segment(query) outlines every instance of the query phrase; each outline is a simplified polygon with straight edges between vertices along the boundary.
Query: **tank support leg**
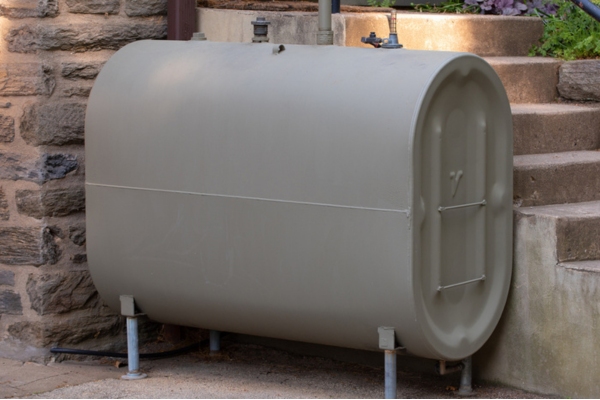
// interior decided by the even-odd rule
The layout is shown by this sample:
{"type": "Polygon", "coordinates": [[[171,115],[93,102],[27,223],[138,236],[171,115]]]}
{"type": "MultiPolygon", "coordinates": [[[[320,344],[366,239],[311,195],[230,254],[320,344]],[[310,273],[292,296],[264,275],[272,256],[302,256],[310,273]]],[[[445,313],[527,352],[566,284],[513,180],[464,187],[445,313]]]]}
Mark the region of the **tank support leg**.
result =
{"type": "Polygon", "coordinates": [[[136,314],[133,296],[121,296],[121,311],[123,315],[127,317],[127,334],[128,356],[128,373],[122,376],[121,379],[128,380],[134,380],[146,378],[148,376],[140,372],[139,367],[139,352],[138,329],[138,322],[137,317],[143,314],[136,314]]]}
{"type": "Polygon", "coordinates": [[[396,399],[397,393],[397,355],[395,350],[385,350],[385,399],[396,399]]]}
{"type": "Polygon", "coordinates": [[[475,394],[472,387],[472,357],[470,356],[462,360],[463,366],[461,373],[461,377],[460,386],[458,391],[458,395],[467,397],[475,394]]]}
{"type": "Polygon", "coordinates": [[[396,347],[395,330],[391,327],[378,327],[379,341],[379,348],[384,350],[385,354],[384,364],[385,378],[385,399],[395,399],[397,396],[397,351],[403,349],[402,347],[396,347]]]}
{"type": "Polygon", "coordinates": [[[215,330],[210,330],[209,335],[209,344],[210,352],[212,353],[219,352],[220,350],[220,332],[215,330]]]}

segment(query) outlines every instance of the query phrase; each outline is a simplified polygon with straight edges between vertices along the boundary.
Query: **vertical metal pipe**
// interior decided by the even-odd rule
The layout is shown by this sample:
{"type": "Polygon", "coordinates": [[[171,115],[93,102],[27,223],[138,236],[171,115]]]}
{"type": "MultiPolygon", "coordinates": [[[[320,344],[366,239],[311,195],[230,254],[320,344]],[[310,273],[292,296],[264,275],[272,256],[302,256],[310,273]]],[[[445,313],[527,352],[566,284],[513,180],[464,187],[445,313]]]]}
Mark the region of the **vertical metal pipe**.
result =
{"type": "Polygon", "coordinates": [[[317,44],[320,45],[333,45],[332,17],[332,0],[319,0],[318,4],[319,6],[318,21],[317,44]]]}
{"type": "Polygon", "coordinates": [[[139,368],[139,353],[138,330],[138,324],[137,317],[127,317],[127,334],[128,356],[128,373],[120,378],[125,379],[132,380],[145,378],[148,375],[140,373],[139,368]]]}
{"type": "Polygon", "coordinates": [[[209,335],[209,344],[210,352],[216,352],[220,351],[220,331],[210,330],[209,335]]]}
{"type": "Polygon", "coordinates": [[[397,394],[397,377],[396,350],[385,350],[385,399],[395,399],[397,394]]]}
{"type": "Polygon", "coordinates": [[[332,14],[338,14],[340,13],[340,9],[341,5],[340,4],[340,0],[332,0],[332,14]]]}
{"type": "Polygon", "coordinates": [[[463,367],[461,375],[461,380],[459,389],[458,394],[461,396],[470,396],[474,394],[472,387],[472,357],[470,356],[463,360],[463,367]]]}

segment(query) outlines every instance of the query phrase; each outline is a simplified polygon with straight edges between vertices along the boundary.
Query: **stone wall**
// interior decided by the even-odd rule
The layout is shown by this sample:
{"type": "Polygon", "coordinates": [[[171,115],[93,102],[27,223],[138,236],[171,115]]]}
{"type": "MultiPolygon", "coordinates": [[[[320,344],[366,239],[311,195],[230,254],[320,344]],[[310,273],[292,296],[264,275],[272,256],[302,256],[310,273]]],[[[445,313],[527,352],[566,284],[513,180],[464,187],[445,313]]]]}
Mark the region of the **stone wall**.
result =
{"type": "Polygon", "coordinates": [[[86,102],[95,78],[106,61],[119,48],[137,39],[166,39],[166,0],[0,0],[0,338],[0,356],[15,356],[32,359],[33,353],[14,350],[43,348],[54,345],[69,346],[103,347],[109,343],[109,337],[122,332],[122,320],[103,305],[95,290],[88,271],[85,246],[84,125],[86,102]]]}

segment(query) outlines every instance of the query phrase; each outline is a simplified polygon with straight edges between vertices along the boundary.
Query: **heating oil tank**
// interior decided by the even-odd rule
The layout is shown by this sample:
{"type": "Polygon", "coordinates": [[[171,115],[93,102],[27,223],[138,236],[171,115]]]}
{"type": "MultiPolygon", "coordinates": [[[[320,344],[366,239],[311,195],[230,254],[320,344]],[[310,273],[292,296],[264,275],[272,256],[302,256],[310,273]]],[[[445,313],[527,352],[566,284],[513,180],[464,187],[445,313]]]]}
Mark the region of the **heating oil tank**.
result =
{"type": "Polygon", "coordinates": [[[103,66],[90,95],[86,120],[87,253],[93,281],[106,304],[119,311],[119,295],[132,295],[140,310],[154,320],[165,323],[367,350],[378,350],[378,326],[394,327],[397,341],[413,355],[432,359],[459,360],[476,352],[491,335],[505,304],[511,275],[512,253],[512,121],[507,95],[496,73],[481,57],[463,53],[314,46],[164,41],[140,41],[122,48],[103,66]]]}

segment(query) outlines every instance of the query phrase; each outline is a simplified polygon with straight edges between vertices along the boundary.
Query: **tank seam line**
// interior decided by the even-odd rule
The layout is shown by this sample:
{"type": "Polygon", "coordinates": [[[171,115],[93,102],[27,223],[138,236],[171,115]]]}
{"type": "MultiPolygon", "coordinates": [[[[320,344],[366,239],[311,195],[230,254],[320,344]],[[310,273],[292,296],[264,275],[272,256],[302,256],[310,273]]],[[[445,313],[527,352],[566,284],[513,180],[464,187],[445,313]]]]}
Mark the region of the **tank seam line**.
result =
{"type": "Polygon", "coordinates": [[[229,195],[184,191],[160,189],[135,187],[93,183],[87,182],[84,184],[91,186],[136,190],[147,191],[193,195],[209,197],[215,197],[237,199],[263,201],[281,203],[318,206],[339,208],[364,210],[386,212],[392,212],[406,214],[408,215],[408,210],[366,207],[354,206],[331,204],[327,203],[307,202],[288,200],[262,198],[254,197],[229,195]]]}

